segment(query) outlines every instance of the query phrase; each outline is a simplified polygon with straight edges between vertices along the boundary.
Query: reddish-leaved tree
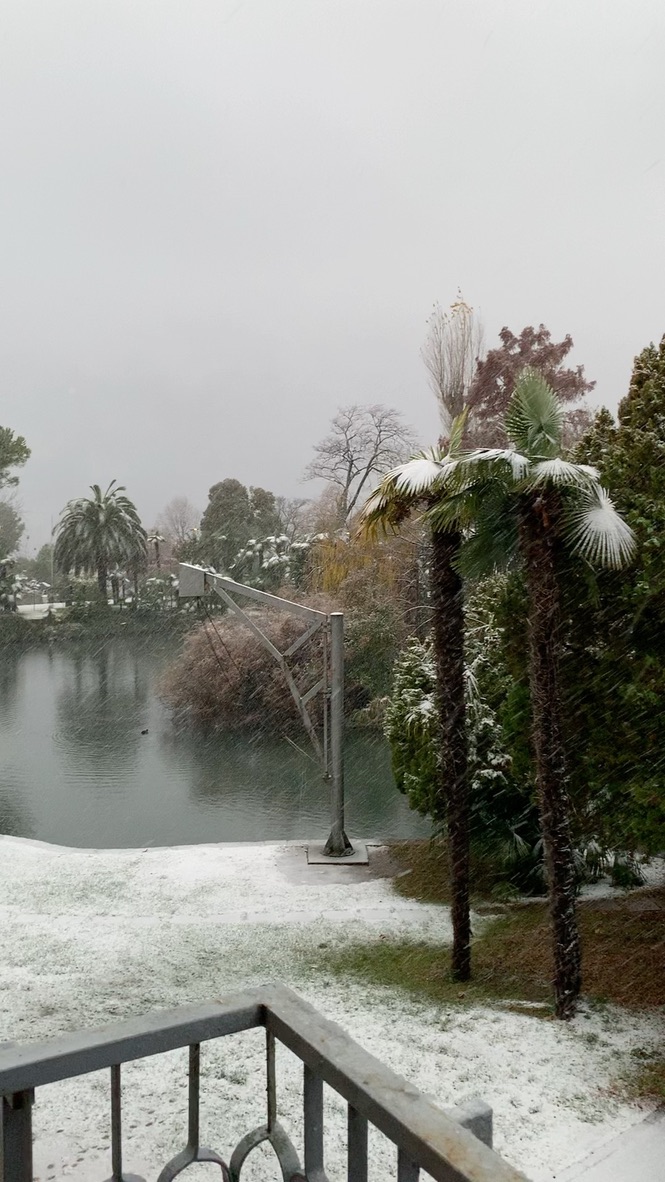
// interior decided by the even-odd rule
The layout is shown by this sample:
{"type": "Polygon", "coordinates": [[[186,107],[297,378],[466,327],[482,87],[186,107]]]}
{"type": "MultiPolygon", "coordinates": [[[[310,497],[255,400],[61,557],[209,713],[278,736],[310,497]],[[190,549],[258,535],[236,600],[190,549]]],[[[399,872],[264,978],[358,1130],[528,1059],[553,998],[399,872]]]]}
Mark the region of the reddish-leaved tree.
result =
{"type": "MultiPolygon", "coordinates": [[[[525,367],[538,371],[561,401],[568,404],[577,402],[595,387],[595,382],[585,379],[583,365],[572,368],[565,367],[564,362],[573,347],[573,339],[569,334],[559,343],[552,341],[550,331],[541,323],[537,330],[528,325],[517,336],[506,327],[502,328],[499,334],[501,345],[489,351],[483,359],[478,361],[468,397],[469,415],[465,442],[474,446],[502,446],[506,440],[503,419],[519,375],[525,367]]],[[[572,443],[591,423],[590,413],[582,406],[567,411],[563,442],[572,443]]]]}

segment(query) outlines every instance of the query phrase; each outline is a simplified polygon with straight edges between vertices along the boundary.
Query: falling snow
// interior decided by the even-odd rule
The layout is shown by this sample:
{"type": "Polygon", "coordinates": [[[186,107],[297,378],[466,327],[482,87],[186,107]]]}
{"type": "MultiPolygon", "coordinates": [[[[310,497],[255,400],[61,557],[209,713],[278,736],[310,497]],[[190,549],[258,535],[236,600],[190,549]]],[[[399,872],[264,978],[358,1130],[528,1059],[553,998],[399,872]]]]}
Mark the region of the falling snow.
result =
{"type": "MultiPolygon", "coordinates": [[[[551,1182],[552,1173],[642,1119],[645,1111],[608,1094],[609,1084],[631,1060],[631,1051],[656,1048],[665,1024],[660,1016],[584,1006],[575,1022],[566,1025],[498,1008],[433,1006],[398,992],[335,979],[326,970],[326,945],[396,936],[447,942],[451,933],[448,909],[401,898],[386,879],[345,880],[341,868],[311,878],[303,847],[280,845],[202,846],[139,850],[72,850],[6,837],[0,838],[3,946],[0,973],[0,1039],[36,1040],[165,1007],[218,998],[249,985],[278,980],[290,985],[368,1049],[445,1107],[478,1096],[493,1105],[496,1148],[536,1182],[551,1182]]],[[[35,1112],[36,1172],[42,1182],[63,1174],[84,1182],[109,1170],[108,1078],[104,1072],[38,1090],[35,1112]]],[[[186,1140],[186,1051],[132,1064],[124,1068],[126,1170],[143,1171],[149,1182],[186,1140]]],[[[203,1132],[226,1155],[241,1136],[262,1121],[263,1067],[261,1038],[256,1031],[204,1047],[203,1132]]],[[[278,1069],[281,1118],[299,1144],[300,1073],[296,1061],[284,1051],[278,1069]]],[[[331,1095],[327,1146],[331,1178],[342,1176],[343,1110],[331,1095]]],[[[372,1149],[376,1178],[394,1177],[394,1153],[378,1134],[372,1149]]],[[[268,1159],[261,1159],[252,1178],[272,1177],[268,1159]]]]}

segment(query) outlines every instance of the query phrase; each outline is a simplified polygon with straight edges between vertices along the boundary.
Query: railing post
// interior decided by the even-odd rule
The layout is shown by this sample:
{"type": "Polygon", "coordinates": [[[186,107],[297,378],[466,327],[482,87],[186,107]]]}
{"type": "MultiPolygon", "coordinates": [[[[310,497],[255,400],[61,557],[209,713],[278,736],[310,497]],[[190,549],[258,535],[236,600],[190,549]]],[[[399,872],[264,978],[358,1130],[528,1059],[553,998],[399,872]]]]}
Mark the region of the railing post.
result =
{"type": "Polygon", "coordinates": [[[137,1175],[123,1173],[122,1162],[122,1117],[121,1064],[113,1064],[111,1068],[111,1141],[112,1173],[110,1182],[145,1182],[137,1175]]]}
{"type": "Polygon", "coordinates": [[[199,1128],[200,1096],[200,1044],[192,1044],[189,1048],[188,1095],[188,1148],[198,1152],[200,1135],[199,1128]]]}
{"type": "Polygon", "coordinates": [[[31,1111],[35,1091],[31,1089],[2,1097],[2,1122],[0,1146],[0,1182],[32,1182],[33,1176],[32,1134],[31,1111]]]}
{"type": "Polygon", "coordinates": [[[267,1107],[267,1128],[269,1133],[273,1133],[277,1123],[276,1071],[276,1051],[274,1034],[266,1029],[266,1085],[267,1107]]]}
{"type": "Polygon", "coordinates": [[[323,1081],[305,1064],[304,1069],[304,1170],[307,1180],[324,1171],[323,1089],[323,1081]]]}
{"type": "Polygon", "coordinates": [[[348,1123],[347,1178],[348,1182],[368,1182],[368,1127],[367,1120],[356,1109],[348,1105],[348,1123]]]}
{"type": "Polygon", "coordinates": [[[398,1157],[397,1182],[418,1182],[419,1176],[419,1166],[414,1162],[410,1158],[401,1148],[398,1148],[398,1157]]]}

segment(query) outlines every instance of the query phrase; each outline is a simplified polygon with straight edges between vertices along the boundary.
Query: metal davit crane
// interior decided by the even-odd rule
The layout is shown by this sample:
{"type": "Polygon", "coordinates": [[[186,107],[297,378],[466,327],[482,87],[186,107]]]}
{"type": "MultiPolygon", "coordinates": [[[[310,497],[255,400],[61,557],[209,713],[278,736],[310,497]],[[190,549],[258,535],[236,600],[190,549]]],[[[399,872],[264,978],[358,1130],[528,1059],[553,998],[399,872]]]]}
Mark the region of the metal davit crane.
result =
{"type": "Polygon", "coordinates": [[[281,669],[286,684],[292,695],[322,771],[323,779],[331,785],[331,832],[324,846],[308,848],[308,862],[348,859],[356,863],[367,861],[366,850],[352,846],[345,832],[344,811],[344,770],[343,747],[344,717],[344,618],[341,612],[325,613],[240,583],[211,569],[191,564],[179,563],[179,598],[203,598],[207,591],[214,591],[270,653],[281,669]],[[264,633],[259,625],[240,605],[233,596],[240,596],[257,602],[264,606],[301,617],[306,623],[305,631],[282,653],[264,633]],[[288,663],[289,659],[320,630],[323,641],[322,676],[303,693],[297,685],[288,663]],[[320,737],[306,707],[320,692],[323,696],[323,724],[320,737]]]}

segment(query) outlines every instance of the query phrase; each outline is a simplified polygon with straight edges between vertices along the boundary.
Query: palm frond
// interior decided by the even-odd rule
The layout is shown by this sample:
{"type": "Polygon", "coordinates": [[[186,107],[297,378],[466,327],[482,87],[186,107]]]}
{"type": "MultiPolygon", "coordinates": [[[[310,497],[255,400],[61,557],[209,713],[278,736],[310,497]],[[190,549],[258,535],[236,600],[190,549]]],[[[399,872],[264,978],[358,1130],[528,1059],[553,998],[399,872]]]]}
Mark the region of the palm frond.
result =
{"type": "Polygon", "coordinates": [[[376,512],[384,509],[388,503],[389,497],[388,493],[382,482],[368,497],[361,512],[361,518],[366,518],[374,515],[376,512]]]}
{"type": "Polygon", "coordinates": [[[482,470],[486,476],[496,477],[496,465],[503,465],[508,469],[514,481],[520,481],[525,478],[530,469],[531,461],[528,457],[513,449],[501,448],[481,448],[461,456],[460,461],[461,466],[475,467],[482,470]]]}
{"type": "Polygon", "coordinates": [[[472,511],[473,524],[460,551],[457,568],[464,578],[475,579],[504,569],[512,563],[518,550],[518,527],[515,509],[515,495],[512,489],[498,482],[479,491],[478,500],[472,511]]]}
{"type": "Polygon", "coordinates": [[[565,412],[561,403],[542,375],[537,371],[527,367],[519,374],[505,417],[505,425],[509,438],[518,450],[526,453],[531,457],[553,458],[560,449],[565,412]]]}
{"type": "Polygon", "coordinates": [[[635,553],[636,541],[633,531],[616,510],[610,497],[602,486],[594,485],[568,513],[567,518],[569,534],[574,550],[593,564],[614,568],[620,568],[628,564],[635,553]]]}
{"type": "Polygon", "coordinates": [[[538,461],[532,465],[528,480],[528,486],[534,488],[545,486],[552,486],[556,487],[569,486],[585,488],[599,480],[599,471],[587,465],[580,465],[569,462],[560,457],[538,461]]]}
{"type": "Polygon", "coordinates": [[[435,533],[453,531],[459,531],[462,517],[466,515],[467,507],[467,502],[463,494],[446,493],[446,495],[439,498],[427,508],[423,515],[423,519],[435,533]]]}
{"type": "Polygon", "coordinates": [[[429,452],[424,452],[392,470],[389,476],[393,478],[396,490],[414,496],[421,495],[429,491],[444,480],[449,473],[454,469],[456,462],[448,457],[442,458],[433,450],[429,452]]]}
{"type": "Polygon", "coordinates": [[[467,405],[463,410],[453,421],[451,425],[448,444],[448,451],[450,456],[456,456],[461,449],[463,436],[467,421],[469,409],[467,405]]]}
{"type": "Polygon", "coordinates": [[[415,500],[397,492],[392,478],[385,477],[377,489],[370,494],[361,512],[357,536],[375,540],[380,534],[397,533],[400,525],[408,517],[415,505],[415,500]]]}

